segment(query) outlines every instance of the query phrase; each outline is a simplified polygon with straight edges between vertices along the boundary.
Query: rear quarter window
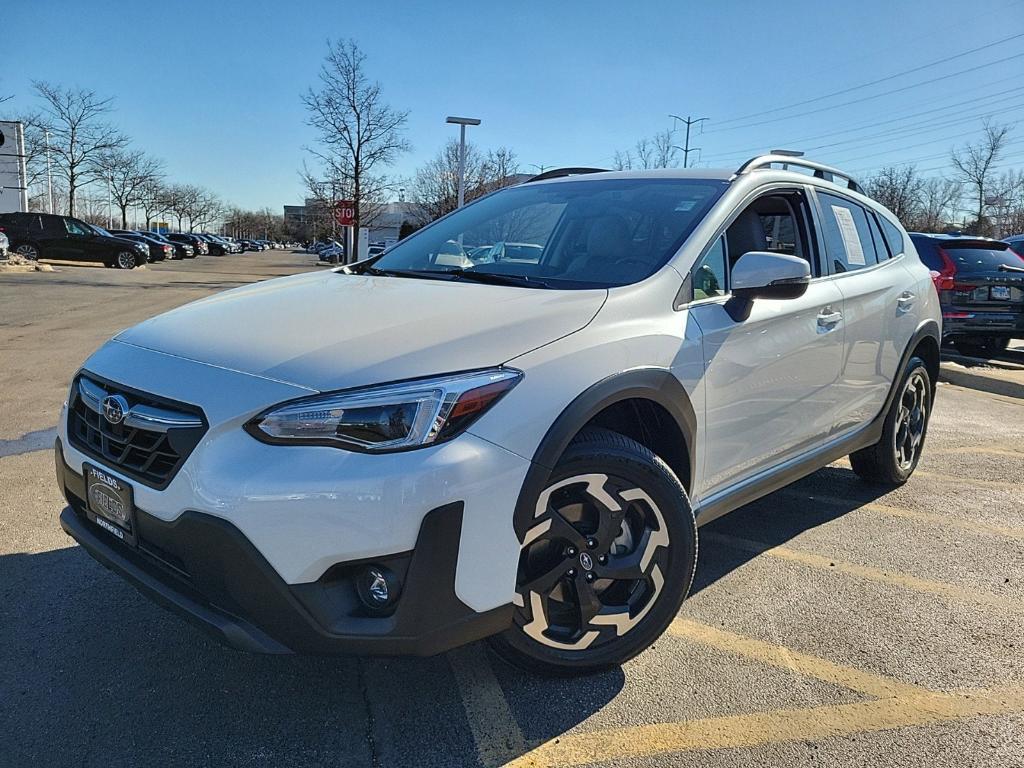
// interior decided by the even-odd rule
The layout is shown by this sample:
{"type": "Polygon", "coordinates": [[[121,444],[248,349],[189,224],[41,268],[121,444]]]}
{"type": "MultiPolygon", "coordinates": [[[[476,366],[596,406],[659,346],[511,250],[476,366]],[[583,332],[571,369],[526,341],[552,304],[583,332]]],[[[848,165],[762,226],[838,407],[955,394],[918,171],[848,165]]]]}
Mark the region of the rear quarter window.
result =
{"type": "Polygon", "coordinates": [[[920,260],[930,269],[936,271],[941,271],[943,267],[942,261],[934,244],[929,238],[911,236],[911,239],[918,253],[920,260]]]}

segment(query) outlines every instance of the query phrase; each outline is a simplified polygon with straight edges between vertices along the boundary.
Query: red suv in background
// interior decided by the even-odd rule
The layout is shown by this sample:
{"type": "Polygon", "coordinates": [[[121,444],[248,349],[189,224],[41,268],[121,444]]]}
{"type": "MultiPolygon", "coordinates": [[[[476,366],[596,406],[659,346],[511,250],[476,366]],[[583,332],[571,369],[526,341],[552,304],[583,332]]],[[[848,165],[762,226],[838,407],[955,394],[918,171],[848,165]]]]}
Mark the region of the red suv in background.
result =
{"type": "Polygon", "coordinates": [[[1024,339],[1024,259],[1005,242],[981,237],[918,233],[909,233],[921,259],[933,272],[933,280],[939,295],[943,321],[943,341],[954,344],[965,355],[989,357],[1005,350],[1011,338],[1024,339]]]}

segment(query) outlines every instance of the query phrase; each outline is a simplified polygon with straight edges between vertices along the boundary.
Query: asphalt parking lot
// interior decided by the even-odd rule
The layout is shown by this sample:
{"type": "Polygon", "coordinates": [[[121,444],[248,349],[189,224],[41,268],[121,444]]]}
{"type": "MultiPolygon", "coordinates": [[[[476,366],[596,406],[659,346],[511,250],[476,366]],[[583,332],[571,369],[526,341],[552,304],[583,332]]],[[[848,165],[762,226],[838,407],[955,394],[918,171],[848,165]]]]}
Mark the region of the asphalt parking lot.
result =
{"type": "Polygon", "coordinates": [[[889,494],[859,483],[844,460],[702,529],[701,558],[693,594],[669,632],[649,651],[618,671],[580,680],[541,680],[504,666],[481,643],[430,659],[286,658],[248,656],[219,646],[202,633],[147,601],[80,551],[56,524],[62,501],[53,478],[52,447],[56,415],[76,366],[111,334],[154,313],[235,285],[315,267],[312,255],[276,251],[153,266],[128,273],[84,266],[58,266],[58,272],[0,276],[0,765],[97,766],[173,765],[495,766],[646,765],[1022,766],[1024,757],[1024,400],[941,384],[921,468],[907,485],[889,494]]]}

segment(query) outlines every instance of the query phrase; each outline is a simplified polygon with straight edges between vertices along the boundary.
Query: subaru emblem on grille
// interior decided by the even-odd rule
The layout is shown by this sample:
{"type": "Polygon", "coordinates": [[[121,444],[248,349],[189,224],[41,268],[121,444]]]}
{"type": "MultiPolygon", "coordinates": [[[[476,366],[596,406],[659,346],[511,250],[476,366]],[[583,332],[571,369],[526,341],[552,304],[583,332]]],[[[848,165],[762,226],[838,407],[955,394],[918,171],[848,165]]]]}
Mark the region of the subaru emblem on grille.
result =
{"type": "Polygon", "coordinates": [[[123,396],[119,395],[112,395],[105,398],[102,403],[103,415],[108,422],[115,425],[121,423],[125,418],[129,410],[129,404],[123,396]]]}

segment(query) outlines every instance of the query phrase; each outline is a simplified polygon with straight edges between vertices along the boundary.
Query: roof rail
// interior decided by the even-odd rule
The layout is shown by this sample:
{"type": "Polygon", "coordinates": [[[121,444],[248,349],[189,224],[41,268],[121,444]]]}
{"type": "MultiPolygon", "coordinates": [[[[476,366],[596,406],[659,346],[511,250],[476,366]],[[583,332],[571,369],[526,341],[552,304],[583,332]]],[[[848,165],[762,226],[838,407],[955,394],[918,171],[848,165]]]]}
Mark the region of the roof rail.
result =
{"type": "Polygon", "coordinates": [[[558,168],[543,172],[526,180],[524,183],[529,183],[568,176],[595,173],[607,172],[607,169],[584,167],[566,167],[564,168],[558,168]]]}
{"type": "Polygon", "coordinates": [[[864,190],[858,182],[842,170],[788,154],[773,153],[754,157],[747,161],[736,170],[734,177],[757,169],[769,167],[773,165],[794,166],[813,170],[814,177],[824,179],[838,184],[837,177],[845,180],[847,188],[864,195],[864,190]]]}

